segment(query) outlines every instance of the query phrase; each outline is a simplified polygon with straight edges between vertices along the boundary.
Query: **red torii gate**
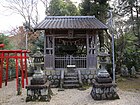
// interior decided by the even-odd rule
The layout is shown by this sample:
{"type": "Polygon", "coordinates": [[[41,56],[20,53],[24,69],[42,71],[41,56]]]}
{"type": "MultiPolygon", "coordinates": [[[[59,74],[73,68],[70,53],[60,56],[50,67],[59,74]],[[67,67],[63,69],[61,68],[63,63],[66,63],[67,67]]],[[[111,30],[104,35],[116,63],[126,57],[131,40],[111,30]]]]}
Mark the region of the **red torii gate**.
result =
{"type": "MultiPolygon", "coordinates": [[[[15,60],[16,65],[15,63],[16,73],[16,86],[18,90],[18,75],[19,77],[18,70],[18,59],[20,59],[21,75],[22,88],[24,88],[24,76],[26,79],[26,85],[28,85],[28,81],[27,70],[27,58],[28,58],[26,54],[29,53],[27,50],[0,50],[0,88],[2,88],[2,83],[3,79],[2,81],[3,75],[3,69],[4,59],[6,59],[6,73],[5,86],[7,86],[8,77],[9,61],[10,58],[14,58],[15,60]],[[10,55],[11,54],[13,55],[10,55]]],[[[4,47],[4,44],[0,44],[0,48],[4,47]]]]}

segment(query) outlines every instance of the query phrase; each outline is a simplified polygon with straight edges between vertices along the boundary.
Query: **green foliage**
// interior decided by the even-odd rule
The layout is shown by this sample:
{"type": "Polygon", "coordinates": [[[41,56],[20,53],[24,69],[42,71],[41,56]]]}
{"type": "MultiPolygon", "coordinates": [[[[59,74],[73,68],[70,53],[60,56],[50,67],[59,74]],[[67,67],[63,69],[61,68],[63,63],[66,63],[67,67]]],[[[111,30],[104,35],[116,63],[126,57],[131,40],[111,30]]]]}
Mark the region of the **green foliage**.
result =
{"type": "Polygon", "coordinates": [[[92,15],[91,14],[91,2],[90,1],[92,0],[84,0],[79,6],[80,10],[80,14],[84,16],[92,15]]]}
{"type": "Polygon", "coordinates": [[[46,14],[50,16],[70,16],[70,15],[74,16],[79,14],[78,11],[78,10],[74,4],[70,1],[69,0],[64,2],[63,0],[51,0],[49,7],[46,9],[49,11],[46,11],[46,14]]]}
{"type": "Polygon", "coordinates": [[[40,50],[43,54],[44,50],[44,36],[41,32],[39,36],[36,40],[37,41],[33,41],[32,44],[35,46],[31,49],[32,53],[35,53],[37,50],[37,48],[40,48],[40,50]]]}
{"type": "MultiPolygon", "coordinates": [[[[107,1],[110,1],[108,0],[85,0],[79,5],[80,13],[81,15],[86,16],[84,15],[89,16],[93,16],[93,15],[97,18],[104,23],[106,23],[106,21],[108,17],[107,18],[107,14],[109,7],[109,5],[107,1]]],[[[104,47],[104,44],[105,40],[103,31],[101,31],[97,34],[99,35],[100,47],[104,47]]]]}
{"type": "MultiPolygon", "coordinates": [[[[12,49],[13,47],[9,42],[8,36],[6,36],[3,34],[1,34],[0,37],[0,44],[4,44],[4,48],[1,48],[5,50],[5,49],[8,50],[12,49]]],[[[13,59],[9,59],[9,73],[11,70],[12,75],[11,73],[12,77],[14,75],[15,67],[15,60],[13,59]]],[[[6,58],[4,61],[4,68],[6,71],[6,60],[5,62],[6,58]]],[[[5,72],[4,71],[4,73],[5,73],[5,72]]]]}
{"type": "Polygon", "coordinates": [[[80,10],[80,14],[86,16],[91,15],[89,16],[96,15],[94,16],[100,20],[105,23],[107,18],[107,13],[109,8],[109,4],[106,2],[109,0],[84,0],[79,6],[80,10]]]}
{"type": "Polygon", "coordinates": [[[135,44],[135,43],[138,38],[134,35],[132,31],[128,32],[121,36],[117,39],[114,41],[116,41],[115,46],[116,44],[115,49],[115,55],[117,56],[116,59],[116,68],[117,70],[115,71],[120,71],[120,70],[122,66],[122,65],[126,65],[129,71],[131,70],[132,66],[133,66],[137,69],[135,70],[139,70],[140,68],[139,64],[140,58],[140,50],[135,44]]]}
{"type": "Polygon", "coordinates": [[[12,45],[10,45],[8,37],[3,34],[1,34],[0,37],[0,44],[4,44],[4,46],[5,44],[4,49],[12,49],[12,45]]]}
{"type": "Polygon", "coordinates": [[[140,48],[140,22],[139,13],[140,9],[139,0],[118,0],[120,1],[116,4],[115,9],[116,9],[115,13],[122,18],[126,17],[128,18],[125,23],[127,23],[124,25],[126,25],[125,27],[132,31],[133,35],[134,35],[139,38],[137,39],[136,43],[137,41],[137,46],[139,46],[140,48]]]}
{"type": "Polygon", "coordinates": [[[137,46],[135,46],[135,42],[137,39],[138,38],[133,35],[135,34],[128,32],[130,33],[126,33],[125,36],[125,43],[124,56],[123,63],[129,68],[127,69],[131,69],[132,66],[135,66],[136,68],[137,71],[139,67],[140,68],[139,64],[140,58],[140,49],[137,48],[137,46]]]}

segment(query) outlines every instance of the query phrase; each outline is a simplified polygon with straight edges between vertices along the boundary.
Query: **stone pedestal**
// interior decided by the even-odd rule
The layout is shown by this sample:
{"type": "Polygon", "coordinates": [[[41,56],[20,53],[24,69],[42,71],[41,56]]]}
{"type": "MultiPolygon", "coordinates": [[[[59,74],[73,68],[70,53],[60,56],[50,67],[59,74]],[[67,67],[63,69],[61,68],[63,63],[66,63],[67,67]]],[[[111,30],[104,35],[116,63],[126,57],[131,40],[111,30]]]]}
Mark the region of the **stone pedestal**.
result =
{"type": "Polygon", "coordinates": [[[96,100],[110,100],[119,99],[119,97],[116,90],[116,84],[114,83],[112,83],[112,79],[109,74],[105,69],[103,70],[102,68],[97,74],[96,78],[95,76],[95,81],[93,83],[93,87],[91,93],[90,93],[93,99],[96,100]]]}
{"type": "Polygon", "coordinates": [[[93,99],[96,100],[110,100],[119,99],[119,97],[116,90],[116,84],[114,83],[112,83],[112,77],[111,79],[110,75],[105,68],[106,64],[108,63],[106,59],[106,57],[109,55],[104,53],[106,52],[102,51],[99,55],[100,59],[101,68],[97,73],[96,78],[95,76],[95,81],[93,83],[93,87],[91,93],[90,93],[93,99]]]}
{"type": "Polygon", "coordinates": [[[31,78],[30,85],[26,86],[27,91],[27,95],[26,102],[31,101],[50,101],[52,92],[50,88],[50,84],[48,80],[47,82],[47,79],[44,73],[41,69],[42,62],[43,56],[43,54],[42,53],[38,51],[38,52],[34,54],[35,59],[34,61],[35,67],[36,65],[37,70],[35,70],[35,72],[32,79],[31,78]]]}
{"type": "Polygon", "coordinates": [[[99,83],[95,81],[93,84],[93,87],[91,93],[90,93],[93,99],[96,100],[110,100],[119,99],[119,97],[116,90],[116,84],[110,83],[99,83]]]}
{"type": "Polygon", "coordinates": [[[49,80],[48,82],[47,79],[45,77],[45,75],[44,75],[40,72],[41,73],[37,72],[33,75],[33,77],[30,82],[31,82],[30,85],[26,86],[27,91],[27,95],[26,102],[31,101],[37,101],[35,100],[40,101],[50,101],[52,92],[51,91],[49,80]]]}
{"type": "Polygon", "coordinates": [[[31,101],[50,101],[52,92],[50,88],[50,86],[49,82],[44,83],[46,84],[40,85],[41,84],[37,85],[30,85],[26,86],[27,92],[26,102],[31,101]]]}

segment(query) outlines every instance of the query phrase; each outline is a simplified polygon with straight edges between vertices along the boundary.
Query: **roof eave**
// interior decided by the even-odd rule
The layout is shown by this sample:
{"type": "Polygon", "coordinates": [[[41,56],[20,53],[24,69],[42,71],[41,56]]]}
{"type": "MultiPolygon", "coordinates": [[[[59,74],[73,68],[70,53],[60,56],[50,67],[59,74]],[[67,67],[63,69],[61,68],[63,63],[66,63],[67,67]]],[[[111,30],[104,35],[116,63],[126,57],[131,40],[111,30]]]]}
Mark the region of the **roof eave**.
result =
{"type": "Polygon", "coordinates": [[[107,30],[109,28],[34,28],[35,31],[40,30],[80,30],[78,29],[83,30],[107,30]]]}

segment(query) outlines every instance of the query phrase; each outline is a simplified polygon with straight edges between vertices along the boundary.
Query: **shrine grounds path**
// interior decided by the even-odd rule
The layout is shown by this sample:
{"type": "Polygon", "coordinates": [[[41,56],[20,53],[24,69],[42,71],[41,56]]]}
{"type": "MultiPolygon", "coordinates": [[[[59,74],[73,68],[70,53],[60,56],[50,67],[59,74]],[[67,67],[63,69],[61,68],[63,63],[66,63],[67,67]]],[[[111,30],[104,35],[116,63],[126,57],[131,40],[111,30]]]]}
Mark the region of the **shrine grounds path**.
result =
{"type": "Polygon", "coordinates": [[[58,91],[58,88],[54,88],[52,89],[54,96],[53,94],[52,98],[50,102],[30,102],[26,103],[25,101],[26,97],[26,89],[23,89],[23,91],[22,95],[18,96],[16,94],[16,84],[15,80],[8,82],[8,86],[6,88],[4,85],[2,89],[0,89],[0,105],[140,105],[140,90],[135,90],[127,91],[118,89],[118,93],[120,97],[120,99],[115,100],[111,100],[97,101],[93,100],[90,95],[91,87],[89,89],[82,91],[75,89],[67,89],[64,91],[58,91]]]}

